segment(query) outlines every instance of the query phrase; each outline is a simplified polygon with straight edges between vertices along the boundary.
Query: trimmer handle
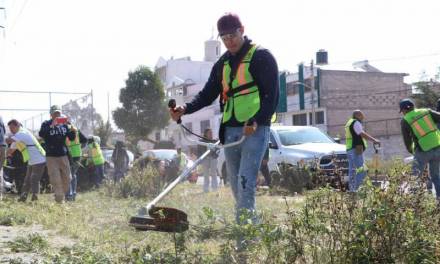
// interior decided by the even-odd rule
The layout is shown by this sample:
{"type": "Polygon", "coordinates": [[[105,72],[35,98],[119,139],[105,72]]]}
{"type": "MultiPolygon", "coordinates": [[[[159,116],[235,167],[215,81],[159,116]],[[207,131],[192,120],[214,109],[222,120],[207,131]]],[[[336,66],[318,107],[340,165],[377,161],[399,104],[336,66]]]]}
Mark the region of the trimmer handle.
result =
{"type": "MultiPolygon", "coordinates": [[[[168,106],[173,112],[176,107],[176,100],[174,99],[170,99],[168,103],[168,106]]],[[[181,124],[182,121],[180,117],[176,122],[178,123],[176,124],[181,124]]]]}
{"type": "Polygon", "coordinates": [[[380,143],[373,143],[373,147],[376,153],[378,153],[378,151],[380,148],[380,143]]]}

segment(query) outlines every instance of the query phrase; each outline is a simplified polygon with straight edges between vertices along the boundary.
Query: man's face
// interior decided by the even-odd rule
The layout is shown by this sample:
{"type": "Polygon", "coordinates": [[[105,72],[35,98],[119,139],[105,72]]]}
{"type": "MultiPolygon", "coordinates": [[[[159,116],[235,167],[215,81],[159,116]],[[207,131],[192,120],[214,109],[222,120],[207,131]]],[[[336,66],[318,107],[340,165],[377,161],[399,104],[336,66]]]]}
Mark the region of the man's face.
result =
{"type": "Polygon", "coordinates": [[[56,118],[61,116],[61,113],[58,111],[56,111],[52,113],[51,116],[52,120],[55,120],[56,118]]]}
{"type": "Polygon", "coordinates": [[[8,126],[10,131],[12,134],[16,134],[19,130],[19,127],[12,124],[8,126]]]}
{"type": "Polygon", "coordinates": [[[359,112],[361,111],[357,112],[356,112],[354,116],[354,118],[355,118],[360,121],[363,121],[365,117],[363,113],[364,112],[359,112]]]}
{"type": "Polygon", "coordinates": [[[207,133],[207,137],[208,139],[212,139],[213,135],[212,134],[212,130],[208,130],[207,133]]]}
{"type": "Polygon", "coordinates": [[[226,34],[222,35],[220,38],[222,39],[223,43],[227,49],[230,53],[235,54],[240,50],[244,42],[243,33],[244,35],[244,27],[242,27],[237,29],[234,33],[226,34]]]}

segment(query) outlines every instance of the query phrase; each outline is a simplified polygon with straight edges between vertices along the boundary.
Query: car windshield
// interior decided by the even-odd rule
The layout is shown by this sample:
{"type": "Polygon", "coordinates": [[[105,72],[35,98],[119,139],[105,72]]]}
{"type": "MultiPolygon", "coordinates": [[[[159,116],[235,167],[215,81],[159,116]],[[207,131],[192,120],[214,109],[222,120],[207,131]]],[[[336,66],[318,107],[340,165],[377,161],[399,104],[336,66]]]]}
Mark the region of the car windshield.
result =
{"type": "Polygon", "coordinates": [[[335,143],[328,136],[316,128],[304,128],[306,129],[292,130],[279,130],[278,132],[282,145],[296,145],[308,143],[335,143]]]}
{"type": "Polygon", "coordinates": [[[144,156],[154,157],[156,159],[162,160],[166,159],[169,160],[173,159],[176,154],[177,154],[176,150],[154,150],[150,151],[147,151],[144,156]]]}

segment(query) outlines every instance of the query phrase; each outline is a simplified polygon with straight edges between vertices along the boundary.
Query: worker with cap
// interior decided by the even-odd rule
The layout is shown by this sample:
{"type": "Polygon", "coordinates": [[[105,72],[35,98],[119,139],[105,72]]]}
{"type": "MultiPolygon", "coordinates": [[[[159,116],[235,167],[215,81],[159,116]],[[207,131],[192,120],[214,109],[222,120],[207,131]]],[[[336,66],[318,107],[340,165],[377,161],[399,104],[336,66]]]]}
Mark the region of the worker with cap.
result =
{"type": "Polygon", "coordinates": [[[75,128],[75,138],[72,142],[69,138],[66,138],[66,145],[68,148],[68,154],[70,166],[71,175],[71,179],[68,192],[65,195],[66,201],[75,201],[77,192],[76,193],[77,187],[77,173],[80,166],[80,160],[82,156],[82,146],[87,143],[87,139],[79,129],[69,122],[66,123],[75,128]]]}
{"type": "Polygon", "coordinates": [[[255,224],[258,220],[255,213],[256,203],[255,199],[257,175],[264,153],[268,144],[270,130],[271,118],[275,111],[278,100],[278,68],[276,60],[269,50],[255,44],[245,35],[245,29],[238,15],[231,13],[226,13],[216,22],[219,36],[227,50],[213,66],[208,80],[204,87],[192,101],[182,106],[178,106],[170,110],[170,114],[173,120],[178,120],[181,116],[193,113],[207,106],[211,105],[214,100],[220,96],[220,108],[223,113],[219,134],[219,138],[222,143],[230,143],[240,140],[241,136],[246,136],[244,143],[225,149],[225,160],[232,191],[236,204],[236,220],[239,224],[244,223],[251,219],[255,224]]]}
{"type": "Polygon", "coordinates": [[[65,195],[69,189],[71,178],[70,165],[68,157],[68,149],[66,145],[66,138],[73,141],[75,138],[76,129],[73,127],[67,124],[67,119],[65,116],[61,116],[61,108],[54,104],[50,109],[50,113],[51,119],[42,123],[39,133],[39,136],[45,141],[46,159],[47,168],[48,170],[49,180],[54,189],[56,202],[61,203],[64,201],[65,195]]]}
{"type": "Polygon", "coordinates": [[[367,147],[367,139],[377,144],[381,144],[379,140],[373,137],[366,132],[364,130],[362,123],[365,118],[364,113],[360,110],[354,110],[351,117],[347,122],[345,126],[346,142],[346,147],[349,166],[348,170],[349,176],[349,192],[356,192],[362,183],[366,175],[367,171],[364,165],[364,158],[363,154],[367,147]]]}
{"type": "Polygon", "coordinates": [[[403,99],[399,102],[400,111],[403,115],[401,122],[401,129],[405,145],[409,153],[414,154],[413,173],[419,176],[422,176],[426,164],[429,164],[429,174],[435,188],[437,199],[438,201],[440,198],[440,177],[439,173],[440,167],[440,132],[436,124],[440,122],[440,112],[434,111],[430,109],[416,109],[414,102],[410,99],[403,99]]]}
{"type": "Polygon", "coordinates": [[[95,173],[93,178],[92,179],[95,186],[95,187],[99,187],[104,179],[104,168],[105,160],[101,150],[99,142],[100,140],[99,138],[92,135],[90,135],[87,140],[88,152],[88,157],[89,159],[92,163],[95,169],[95,173]]]}

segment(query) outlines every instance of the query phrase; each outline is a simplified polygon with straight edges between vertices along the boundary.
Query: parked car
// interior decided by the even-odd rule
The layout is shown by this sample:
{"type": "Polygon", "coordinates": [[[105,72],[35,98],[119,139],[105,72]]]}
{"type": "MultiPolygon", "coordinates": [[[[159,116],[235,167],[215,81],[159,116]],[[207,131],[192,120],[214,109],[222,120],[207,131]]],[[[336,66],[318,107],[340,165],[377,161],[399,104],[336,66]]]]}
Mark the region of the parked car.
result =
{"type": "MultiPolygon", "coordinates": [[[[280,165],[284,164],[296,166],[300,163],[312,165],[316,162],[328,178],[329,181],[335,178],[335,166],[342,170],[344,183],[348,183],[348,162],[345,145],[340,144],[316,127],[306,126],[277,126],[273,125],[270,130],[269,151],[270,160],[268,164],[271,175],[280,174],[280,165]]],[[[226,167],[224,158],[223,150],[219,157],[218,168],[223,178],[227,177],[226,167]]]]}

